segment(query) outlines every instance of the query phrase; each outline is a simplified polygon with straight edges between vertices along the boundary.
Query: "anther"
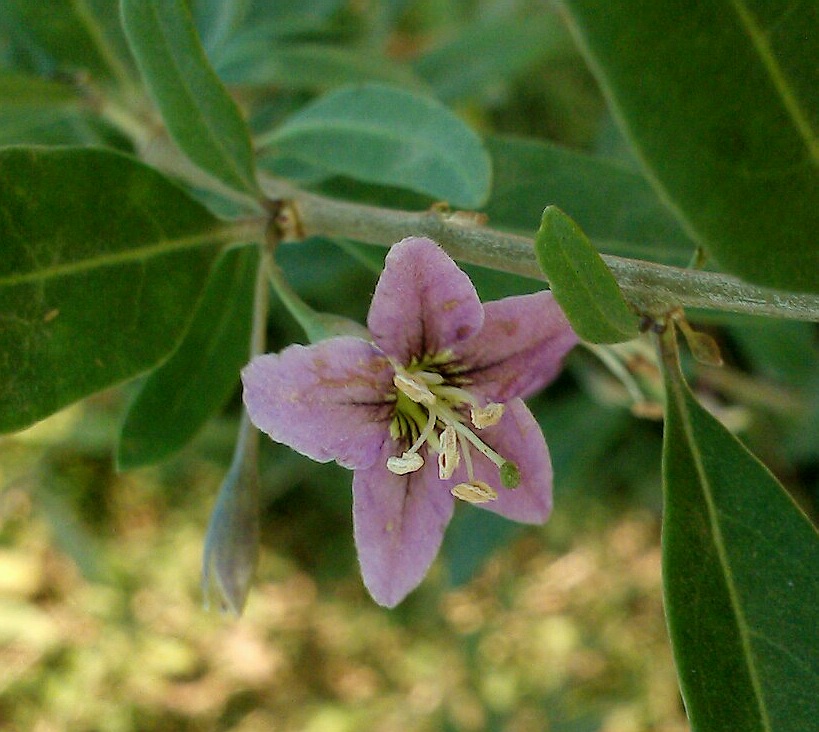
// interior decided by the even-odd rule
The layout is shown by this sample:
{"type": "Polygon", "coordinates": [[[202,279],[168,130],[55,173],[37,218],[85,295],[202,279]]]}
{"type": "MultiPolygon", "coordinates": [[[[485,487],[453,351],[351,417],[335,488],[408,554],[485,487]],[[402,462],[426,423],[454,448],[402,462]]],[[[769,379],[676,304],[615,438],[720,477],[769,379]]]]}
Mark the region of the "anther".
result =
{"type": "Polygon", "coordinates": [[[438,456],[439,476],[441,480],[449,479],[453,474],[460,462],[460,455],[458,451],[458,440],[456,431],[451,425],[447,425],[440,435],[440,445],[441,449],[438,456]]]}
{"type": "Polygon", "coordinates": [[[400,457],[396,456],[391,456],[387,461],[387,467],[390,472],[398,475],[402,475],[417,471],[424,465],[424,461],[420,454],[416,452],[404,452],[400,457]]]}
{"type": "Polygon", "coordinates": [[[471,411],[471,420],[473,425],[478,429],[483,429],[486,427],[492,426],[498,423],[502,417],[504,412],[504,404],[491,402],[482,408],[473,408],[471,411]]]}
{"type": "Polygon", "coordinates": [[[466,502],[474,504],[483,504],[497,499],[498,495],[496,491],[485,482],[478,480],[474,480],[469,483],[462,483],[458,484],[451,489],[451,494],[455,497],[466,502]]]}
{"type": "Polygon", "coordinates": [[[436,398],[427,385],[423,380],[405,372],[396,372],[393,378],[393,382],[396,387],[410,399],[415,402],[430,405],[436,403],[436,398]]]}

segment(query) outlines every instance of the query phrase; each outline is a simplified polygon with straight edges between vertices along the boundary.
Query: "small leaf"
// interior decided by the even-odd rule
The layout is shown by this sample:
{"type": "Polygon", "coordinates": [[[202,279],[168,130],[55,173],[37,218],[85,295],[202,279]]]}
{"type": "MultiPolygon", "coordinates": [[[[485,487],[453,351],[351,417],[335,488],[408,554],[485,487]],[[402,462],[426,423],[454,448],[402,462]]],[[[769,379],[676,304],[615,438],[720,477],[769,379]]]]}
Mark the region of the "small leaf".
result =
{"type": "Polygon", "coordinates": [[[614,277],[580,228],[556,206],[548,206],[544,211],[540,228],[535,241],[536,257],[550,284],[551,290],[575,330],[582,339],[595,343],[613,343],[632,339],[638,335],[637,317],[629,308],[614,277]]]}
{"type": "Polygon", "coordinates": [[[817,34],[805,31],[817,27],[816,3],[764,3],[741,0],[702,0],[696,3],[625,0],[608,4],[602,13],[598,0],[562,0],[569,19],[615,113],[662,196],[671,202],[692,233],[723,268],[758,284],[819,293],[819,249],[814,242],[819,223],[819,97],[816,93],[817,34]]]}
{"type": "Polygon", "coordinates": [[[695,360],[705,365],[719,367],[724,364],[718,344],[713,337],[706,333],[699,331],[693,329],[682,314],[674,317],[674,321],[682,333],[695,360]]]}
{"type": "Polygon", "coordinates": [[[154,170],[124,155],[92,148],[6,148],[0,151],[0,241],[4,250],[0,262],[0,433],[20,429],[87,395],[134,376],[156,364],[173,349],[181,337],[205,283],[224,226],[182,190],[154,170]]]}
{"type": "Polygon", "coordinates": [[[368,182],[402,187],[445,200],[457,207],[472,208],[482,204],[490,191],[491,161],[478,136],[448,109],[433,99],[409,91],[376,84],[362,84],[338,89],[308,105],[259,142],[279,156],[297,158],[335,173],[368,182]]]}
{"type": "Polygon", "coordinates": [[[248,361],[252,326],[254,284],[259,263],[257,247],[238,247],[227,250],[216,263],[192,322],[182,342],[173,355],[146,379],[129,407],[121,432],[117,455],[118,469],[126,470],[157,462],[183,447],[204,424],[211,415],[222,407],[238,383],[240,368],[248,361]]]}
{"type": "Polygon", "coordinates": [[[663,453],[663,470],[665,501],[663,524],[663,569],[666,614],[682,691],[692,728],[698,732],[741,730],[745,732],[801,732],[814,728],[819,712],[819,697],[815,693],[819,671],[819,647],[815,641],[819,620],[819,542],[815,529],[768,470],[696,400],[685,384],[675,357],[666,367],[668,402],[663,453]]]}
{"type": "Polygon", "coordinates": [[[235,190],[254,196],[260,195],[255,173],[252,147],[248,129],[236,104],[226,91],[207,60],[195,30],[187,4],[184,0],[122,0],[123,23],[139,68],[175,142],[200,168],[235,190]]]}

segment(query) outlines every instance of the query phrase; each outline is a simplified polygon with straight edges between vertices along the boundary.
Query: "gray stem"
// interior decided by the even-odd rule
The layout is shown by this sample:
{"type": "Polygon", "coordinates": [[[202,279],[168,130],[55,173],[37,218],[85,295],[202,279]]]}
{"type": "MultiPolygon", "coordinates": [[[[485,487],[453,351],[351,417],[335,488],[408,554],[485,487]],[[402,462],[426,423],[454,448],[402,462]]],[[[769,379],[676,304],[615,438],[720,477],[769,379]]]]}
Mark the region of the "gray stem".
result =
{"type": "MultiPolygon", "coordinates": [[[[435,240],[457,260],[545,281],[535,258],[532,239],[496,230],[433,210],[418,212],[397,210],[346,202],[302,191],[278,180],[264,177],[262,187],[270,198],[287,199],[295,205],[302,235],[351,239],[387,247],[407,236],[427,236],[435,240]]],[[[677,307],[693,307],[808,321],[819,321],[819,295],[786,292],[750,284],[730,275],[674,267],[609,255],[602,255],[628,299],[639,311],[651,314],[661,314],[677,307]]]]}

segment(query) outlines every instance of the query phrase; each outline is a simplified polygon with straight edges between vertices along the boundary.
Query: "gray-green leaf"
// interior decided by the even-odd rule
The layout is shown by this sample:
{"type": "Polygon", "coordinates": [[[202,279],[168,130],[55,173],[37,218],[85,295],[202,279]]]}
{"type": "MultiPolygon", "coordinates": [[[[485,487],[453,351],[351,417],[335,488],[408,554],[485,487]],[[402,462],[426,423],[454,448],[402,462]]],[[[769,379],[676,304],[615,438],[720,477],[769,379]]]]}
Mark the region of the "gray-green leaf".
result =
{"type": "Polygon", "coordinates": [[[629,308],[614,276],[578,225],[555,206],[548,206],[543,213],[541,225],[535,240],[535,252],[538,263],[549,282],[552,292],[575,330],[581,338],[593,343],[613,343],[632,339],[638,335],[637,317],[629,308]]]}
{"type": "Polygon", "coordinates": [[[196,32],[187,4],[184,0],[122,0],[123,22],[129,42],[145,81],[162,114],[170,134],[181,149],[202,169],[235,190],[254,196],[260,195],[255,176],[254,160],[249,131],[237,105],[227,92],[208,62],[196,32]]]}
{"type": "Polygon", "coordinates": [[[383,57],[375,49],[361,50],[313,43],[278,45],[271,46],[269,42],[248,47],[233,49],[228,61],[220,65],[220,75],[229,83],[240,85],[263,86],[274,86],[280,89],[300,89],[323,91],[345,84],[378,81],[414,88],[424,87],[423,82],[408,69],[383,57]]]}
{"type": "Polygon", "coordinates": [[[574,219],[601,252],[683,266],[689,262],[696,246],[658,197],[644,177],[615,162],[543,141],[519,138],[490,136],[485,140],[493,161],[493,182],[491,199],[484,209],[493,225],[529,233],[542,215],[544,202],[552,202],[574,219]]]}
{"type": "Polygon", "coordinates": [[[548,59],[564,58],[578,54],[563,22],[556,13],[545,7],[537,7],[534,11],[525,15],[507,15],[483,17],[463,28],[456,37],[423,53],[414,61],[413,66],[421,78],[426,79],[435,91],[437,97],[447,102],[481,94],[487,90],[509,84],[536,63],[548,59]]]}
{"type": "Polygon", "coordinates": [[[204,424],[211,415],[223,406],[238,383],[240,367],[248,361],[253,314],[253,293],[259,257],[257,247],[234,247],[226,251],[216,263],[192,322],[182,342],[172,356],[146,379],[129,407],[121,432],[116,461],[120,469],[130,469],[160,461],[183,447],[204,424]]]}
{"type": "Polygon", "coordinates": [[[33,148],[0,149],[0,240],[4,252],[0,260],[0,433],[20,429],[87,395],[135,375],[155,365],[175,347],[185,329],[208,276],[222,224],[181,189],[154,170],[126,156],[96,148],[33,148]]]}
{"type": "Polygon", "coordinates": [[[603,13],[597,0],[563,0],[582,46],[628,136],[656,184],[704,246],[726,269],[758,284],[819,293],[819,250],[815,239],[819,224],[819,100],[816,67],[819,20],[816,3],[762,3],[757,0],[705,0],[683,3],[624,0],[607,4],[603,13]]]}
{"type": "Polygon", "coordinates": [[[704,732],[739,730],[746,732],[801,732],[814,728],[819,714],[819,644],[815,641],[819,622],[819,540],[813,526],[767,469],[695,399],[682,379],[677,363],[671,363],[666,378],[668,401],[663,454],[663,469],[665,500],[663,524],[663,567],[666,614],[683,695],[693,731],[704,732]]]}
{"type": "Polygon", "coordinates": [[[482,204],[488,196],[491,177],[491,161],[478,135],[444,106],[432,99],[409,91],[376,84],[363,84],[338,89],[320,98],[291,117],[281,126],[266,136],[260,143],[279,156],[299,159],[332,172],[368,182],[405,188],[445,200],[457,207],[473,208],[482,204]]]}

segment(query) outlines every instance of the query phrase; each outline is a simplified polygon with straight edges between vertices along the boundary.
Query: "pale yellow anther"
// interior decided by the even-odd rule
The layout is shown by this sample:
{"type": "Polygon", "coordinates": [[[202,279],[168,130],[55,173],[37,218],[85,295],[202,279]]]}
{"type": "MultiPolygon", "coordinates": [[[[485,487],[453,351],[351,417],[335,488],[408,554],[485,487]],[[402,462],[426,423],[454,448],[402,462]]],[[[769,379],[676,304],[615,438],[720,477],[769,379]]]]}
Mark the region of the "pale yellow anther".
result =
{"type": "Polygon", "coordinates": [[[416,452],[413,453],[405,452],[399,457],[393,456],[387,459],[387,469],[394,474],[401,475],[417,471],[424,465],[424,459],[416,452]]]}
{"type": "Polygon", "coordinates": [[[496,491],[486,483],[479,480],[474,479],[469,483],[462,483],[458,484],[451,489],[451,494],[455,497],[466,502],[474,504],[480,504],[489,502],[497,499],[498,495],[496,491]]]}
{"type": "Polygon", "coordinates": [[[424,380],[413,375],[403,371],[395,372],[393,379],[394,385],[413,402],[429,405],[436,403],[436,398],[427,385],[424,380]]]}
{"type": "Polygon", "coordinates": [[[500,403],[488,403],[484,408],[475,408],[471,410],[471,420],[473,425],[478,429],[482,429],[486,427],[492,426],[498,423],[502,417],[504,412],[504,405],[500,403]]]}
{"type": "Polygon", "coordinates": [[[458,446],[457,433],[451,425],[447,425],[440,435],[440,444],[441,450],[438,455],[439,477],[442,480],[450,479],[460,462],[460,455],[458,451],[458,446]]]}

